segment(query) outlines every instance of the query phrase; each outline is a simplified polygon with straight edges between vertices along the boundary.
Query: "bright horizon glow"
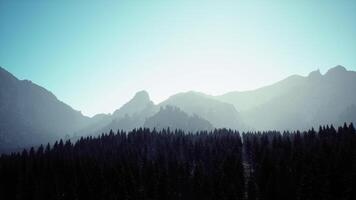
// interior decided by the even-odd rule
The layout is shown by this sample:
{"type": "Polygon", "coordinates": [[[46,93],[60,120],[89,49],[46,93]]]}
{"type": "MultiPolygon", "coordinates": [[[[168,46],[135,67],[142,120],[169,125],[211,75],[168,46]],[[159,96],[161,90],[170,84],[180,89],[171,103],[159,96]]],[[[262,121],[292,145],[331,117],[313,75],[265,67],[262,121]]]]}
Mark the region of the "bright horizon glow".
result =
{"type": "Polygon", "coordinates": [[[0,65],[21,79],[28,79],[52,92],[62,101],[90,116],[100,113],[111,113],[132,98],[137,91],[144,90],[148,91],[153,101],[158,103],[176,93],[193,90],[215,95],[222,94],[226,92],[250,90],[271,84],[294,74],[306,75],[311,71],[319,69],[324,73],[330,68],[341,64],[349,70],[356,70],[356,1],[350,1],[280,1],[267,2],[253,1],[140,1],[124,1],[103,2],[95,1],[76,1],[46,2],[42,1],[20,2],[0,1],[0,65]]]}

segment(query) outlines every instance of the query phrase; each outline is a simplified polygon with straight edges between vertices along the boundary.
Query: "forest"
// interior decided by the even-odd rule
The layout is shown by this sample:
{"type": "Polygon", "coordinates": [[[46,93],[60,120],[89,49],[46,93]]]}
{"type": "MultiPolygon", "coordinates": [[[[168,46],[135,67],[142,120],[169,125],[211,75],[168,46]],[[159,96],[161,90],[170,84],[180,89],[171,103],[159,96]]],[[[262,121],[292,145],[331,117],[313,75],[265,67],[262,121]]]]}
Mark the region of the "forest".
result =
{"type": "Polygon", "coordinates": [[[170,129],[154,130],[139,128],[129,132],[119,131],[106,133],[96,137],[83,137],[74,142],[61,140],[54,143],[31,148],[10,154],[3,154],[0,158],[0,189],[1,199],[52,200],[67,199],[72,200],[88,200],[145,199],[149,200],[186,199],[222,200],[235,199],[251,200],[278,199],[300,200],[313,199],[356,199],[356,132],[353,124],[346,124],[340,127],[324,126],[306,131],[284,132],[273,131],[240,133],[230,129],[218,129],[193,133],[170,129]]]}

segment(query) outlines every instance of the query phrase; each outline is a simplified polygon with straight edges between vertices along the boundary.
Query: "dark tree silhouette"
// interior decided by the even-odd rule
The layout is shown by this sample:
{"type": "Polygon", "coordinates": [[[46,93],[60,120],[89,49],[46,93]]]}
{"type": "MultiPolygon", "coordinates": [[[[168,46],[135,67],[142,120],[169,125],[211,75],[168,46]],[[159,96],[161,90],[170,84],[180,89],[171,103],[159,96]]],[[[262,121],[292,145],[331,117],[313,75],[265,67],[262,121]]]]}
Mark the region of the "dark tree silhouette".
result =
{"type": "Polygon", "coordinates": [[[286,132],[282,134],[274,132],[270,132],[253,134],[249,133],[243,134],[244,148],[248,158],[249,165],[253,168],[248,183],[248,195],[249,199],[348,199],[356,199],[356,193],[355,187],[356,179],[356,136],[353,124],[345,125],[337,130],[332,126],[320,127],[318,133],[313,129],[303,133],[297,132],[292,133],[286,132]]]}
{"type": "Polygon", "coordinates": [[[0,159],[0,194],[5,199],[32,199],[36,200],[45,199],[101,199],[105,200],[116,199],[231,199],[243,199],[244,183],[241,153],[242,143],[240,135],[236,132],[230,130],[222,129],[211,132],[199,132],[195,134],[186,134],[181,131],[163,130],[159,132],[146,129],[137,129],[127,134],[123,132],[104,134],[96,138],[89,137],[80,139],[74,143],[61,140],[55,143],[52,148],[48,143],[45,149],[42,145],[36,149],[25,150],[21,153],[14,153],[10,155],[3,155],[0,159]]]}
{"type": "Polygon", "coordinates": [[[96,137],[81,138],[75,142],[61,140],[52,144],[27,149],[0,157],[0,191],[1,199],[49,200],[54,199],[84,200],[145,199],[159,200],[176,199],[246,199],[250,200],[279,199],[356,199],[355,189],[356,181],[356,135],[354,125],[345,125],[336,129],[332,126],[320,126],[317,132],[313,129],[305,132],[288,132],[280,133],[275,131],[251,133],[243,133],[241,138],[238,132],[221,128],[210,132],[202,131],[194,134],[176,130],[163,129],[159,131],[146,129],[137,129],[127,133],[122,131],[106,133],[96,137]]]}

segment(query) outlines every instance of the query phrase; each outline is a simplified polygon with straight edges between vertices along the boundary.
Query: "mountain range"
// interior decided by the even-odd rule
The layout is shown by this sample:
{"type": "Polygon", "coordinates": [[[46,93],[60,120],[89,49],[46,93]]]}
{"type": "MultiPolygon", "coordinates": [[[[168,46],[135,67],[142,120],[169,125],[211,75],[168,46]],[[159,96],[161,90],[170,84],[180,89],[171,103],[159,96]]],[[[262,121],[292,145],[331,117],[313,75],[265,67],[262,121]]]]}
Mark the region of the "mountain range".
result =
{"type": "Polygon", "coordinates": [[[132,99],[111,114],[99,114],[91,118],[85,116],[59,100],[49,91],[27,80],[19,80],[0,66],[0,151],[24,147],[43,143],[52,142],[60,138],[74,138],[86,135],[96,135],[111,130],[129,130],[140,127],[144,127],[160,129],[164,128],[179,129],[192,132],[199,130],[211,130],[215,128],[229,128],[243,131],[252,130],[288,130],[305,129],[322,125],[331,124],[338,125],[345,122],[356,122],[356,72],[347,70],[341,66],[337,66],[327,71],[323,76],[318,70],[312,72],[307,76],[293,75],[272,85],[249,91],[234,91],[219,96],[215,96],[193,91],[175,94],[159,104],[153,102],[146,91],[137,92],[132,99]]]}
{"type": "Polygon", "coordinates": [[[82,127],[89,125],[91,119],[82,115],[80,112],[76,111],[69,106],[59,100],[49,91],[27,80],[19,80],[7,71],[0,67],[0,151],[10,148],[20,148],[26,146],[54,141],[55,139],[69,137],[77,130],[82,127]]]}
{"type": "Polygon", "coordinates": [[[347,71],[343,66],[337,66],[332,68],[322,75],[319,70],[311,72],[307,77],[296,75],[291,76],[274,84],[251,91],[241,92],[232,92],[219,96],[214,97],[221,101],[233,104],[240,113],[246,124],[258,130],[287,130],[306,129],[312,127],[318,127],[319,125],[330,124],[339,125],[345,122],[355,122],[356,88],[356,71],[347,71]]]}

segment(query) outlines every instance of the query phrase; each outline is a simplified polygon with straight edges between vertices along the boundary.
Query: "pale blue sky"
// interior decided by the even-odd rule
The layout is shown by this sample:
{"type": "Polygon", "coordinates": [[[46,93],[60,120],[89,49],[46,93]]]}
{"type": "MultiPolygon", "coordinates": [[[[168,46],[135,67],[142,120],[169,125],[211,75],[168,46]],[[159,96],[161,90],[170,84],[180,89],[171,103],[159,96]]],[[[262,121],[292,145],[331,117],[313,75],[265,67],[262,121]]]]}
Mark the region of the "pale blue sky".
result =
{"type": "Polygon", "coordinates": [[[222,1],[144,0],[112,1],[44,1],[0,0],[0,65],[21,79],[29,79],[53,92],[61,100],[88,115],[104,112],[111,112],[130,99],[136,91],[144,89],[150,93],[154,101],[158,102],[177,92],[191,90],[195,90],[213,94],[220,94],[228,91],[253,89],[279,80],[291,74],[307,75],[311,71],[319,68],[323,73],[329,68],[340,64],[351,70],[356,70],[356,1],[328,0],[284,1],[222,1]]]}

